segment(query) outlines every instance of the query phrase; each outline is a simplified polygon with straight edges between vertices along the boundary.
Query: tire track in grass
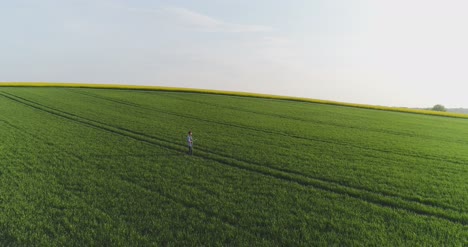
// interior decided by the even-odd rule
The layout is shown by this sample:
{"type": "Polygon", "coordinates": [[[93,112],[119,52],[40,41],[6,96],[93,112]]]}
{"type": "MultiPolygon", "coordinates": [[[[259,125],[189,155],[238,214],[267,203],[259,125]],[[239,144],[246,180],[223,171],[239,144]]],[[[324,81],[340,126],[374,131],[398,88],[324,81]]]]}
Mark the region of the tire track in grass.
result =
{"type": "MultiPolygon", "coordinates": [[[[213,212],[205,210],[198,206],[187,201],[181,200],[173,196],[168,195],[167,193],[163,193],[149,189],[121,176],[116,177],[125,184],[135,187],[144,192],[152,195],[156,194],[167,200],[172,202],[184,208],[189,209],[193,209],[204,215],[208,218],[211,218],[216,221],[216,220],[225,225],[233,229],[237,229],[243,232],[248,236],[258,239],[258,237],[254,235],[250,232],[242,228],[231,221],[227,221],[223,218],[217,215],[213,212]]],[[[101,207],[93,206],[89,204],[89,200],[87,200],[81,196],[77,195],[71,191],[68,191],[69,195],[70,196],[77,199],[81,201],[83,205],[86,205],[88,209],[92,209],[92,211],[98,212],[109,220],[111,221],[118,222],[119,225],[124,226],[129,226],[126,222],[111,216],[110,214],[104,211],[105,209],[101,207]]],[[[139,231],[133,227],[129,230],[133,233],[142,236],[139,231]]],[[[76,155],[71,156],[79,161],[84,159],[76,155]]],[[[63,150],[54,145],[57,150],[63,153],[63,150]]],[[[70,153],[64,152],[68,155],[70,153]]],[[[32,169],[32,166],[29,167],[32,169]]]]}
{"type": "MultiPolygon", "coordinates": [[[[174,146],[180,147],[180,145],[176,145],[168,141],[163,139],[159,139],[154,137],[148,136],[143,133],[133,132],[134,135],[135,134],[149,138],[157,139],[157,140],[165,142],[167,144],[172,144],[174,148],[174,146]]],[[[431,204],[429,204],[425,206],[444,208],[443,206],[431,204]]],[[[414,200],[413,202],[425,205],[428,202],[424,203],[420,201],[422,200],[417,199],[419,200],[414,200]]],[[[119,129],[126,131],[132,132],[132,131],[126,129],[120,128],[113,126],[111,126],[111,127],[119,129]]],[[[385,195],[381,193],[377,193],[383,195],[383,196],[400,197],[402,197],[398,195],[397,196],[391,195],[385,195]]],[[[314,179],[318,179],[327,182],[331,183],[330,181],[322,180],[324,179],[322,178],[311,178],[314,179]]],[[[254,165],[259,166],[258,164],[254,164],[245,161],[241,161],[243,162],[254,165]]],[[[287,170],[285,170],[281,171],[281,170],[278,171],[285,172],[291,172],[287,170]]],[[[347,187],[350,187],[339,184],[336,185],[347,187]]],[[[376,192],[366,191],[369,193],[373,193],[375,194],[376,192]]],[[[88,121],[95,121],[93,120],[85,119],[88,121]]],[[[300,175],[304,177],[302,174],[297,174],[295,175],[300,175]]],[[[62,113],[68,114],[70,113],[63,112],[62,113]]],[[[354,189],[358,189],[359,191],[359,188],[352,188],[354,189]]],[[[271,169],[276,169],[274,168],[268,168],[271,169]]],[[[100,124],[104,124],[99,122],[98,122],[100,124]]],[[[220,155],[218,154],[213,154],[216,155],[220,155]]],[[[162,145],[156,144],[160,146],[162,145]]],[[[332,181],[335,183],[337,182],[332,181]]],[[[180,149],[181,148],[177,149],[180,150],[180,149]]],[[[45,107],[47,106],[42,106],[45,107]]]]}
{"type": "MultiPolygon", "coordinates": [[[[224,106],[217,104],[213,105],[208,103],[165,94],[163,97],[173,98],[186,101],[192,102],[233,110],[267,116],[280,118],[288,120],[294,120],[303,122],[335,127],[360,130],[408,137],[416,137],[453,143],[453,140],[449,140],[431,137],[432,136],[420,136],[412,134],[407,134],[394,131],[389,131],[374,129],[368,129],[355,126],[353,127],[335,123],[330,123],[318,120],[308,120],[296,117],[277,114],[266,113],[243,109],[236,107],[224,106]]],[[[267,131],[254,128],[249,126],[235,125],[230,125],[233,127],[243,128],[251,130],[264,132],[270,134],[282,135],[288,137],[310,141],[326,143],[367,150],[400,155],[422,159],[447,162],[455,164],[464,164],[468,163],[468,160],[460,161],[460,159],[453,160],[451,157],[439,158],[441,156],[435,156],[428,154],[421,154],[415,153],[415,154],[396,152],[357,145],[351,143],[327,141],[321,139],[311,138],[274,131],[267,131]]],[[[224,123],[197,118],[198,120],[221,124],[226,124],[224,123]]],[[[455,143],[467,145],[468,143],[464,141],[458,140],[455,143]]],[[[189,118],[197,119],[196,117],[191,117],[189,118]]],[[[188,117],[184,115],[180,117],[188,117]]],[[[152,109],[148,107],[147,109],[152,109]]]]}
{"type": "MultiPolygon", "coordinates": [[[[259,237],[244,229],[237,223],[232,221],[226,217],[222,217],[211,211],[205,209],[201,207],[196,204],[190,202],[160,191],[156,191],[141,185],[135,182],[130,179],[125,178],[120,175],[117,175],[113,178],[117,178],[120,182],[121,181],[125,184],[135,187],[144,192],[152,195],[156,194],[167,200],[172,202],[184,208],[189,209],[193,209],[197,211],[203,215],[208,218],[212,218],[213,220],[225,225],[232,229],[236,229],[240,231],[253,238],[257,239],[259,237]]],[[[95,209],[104,214],[110,218],[114,218],[109,214],[104,212],[104,208],[89,205],[90,207],[95,209]]],[[[69,155],[72,153],[62,149],[59,146],[52,144],[57,150],[66,154],[69,155]]],[[[74,198],[75,197],[87,204],[89,202],[85,199],[75,194],[74,198]]],[[[82,161],[85,159],[77,155],[70,155],[77,160],[82,161]]],[[[133,226],[132,228],[132,232],[139,233],[133,226]]],[[[124,225],[129,225],[120,220],[118,221],[124,225]]],[[[37,139],[45,143],[47,142],[39,138],[37,139]]],[[[32,135],[34,138],[38,138],[36,136],[32,135]]],[[[169,151],[174,151],[170,149],[166,149],[169,151]]],[[[99,169],[103,169],[97,166],[95,166],[99,169]]],[[[94,161],[91,162],[96,165],[94,161]]],[[[132,156],[130,155],[124,155],[127,156],[132,156]]]]}
{"type": "MultiPolygon", "coordinates": [[[[259,238],[250,232],[244,229],[240,226],[233,222],[227,221],[215,213],[210,211],[201,209],[201,208],[194,204],[177,198],[157,191],[151,190],[129,180],[119,176],[119,180],[137,187],[147,192],[155,193],[167,199],[188,209],[193,209],[199,212],[209,218],[214,218],[212,219],[218,220],[222,223],[235,229],[237,229],[254,238],[259,238]]],[[[71,120],[76,123],[90,127],[95,127],[100,130],[103,130],[112,134],[117,134],[125,137],[134,139],[145,142],[152,145],[157,145],[170,151],[174,151],[173,148],[160,145],[130,136],[108,129],[104,128],[101,126],[96,126],[92,124],[79,121],[60,114],[57,114],[50,110],[43,109],[21,101],[10,98],[15,101],[34,108],[34,109],[44,111],[58,117],[65,118],[68,120],[71,120]]],[[[75,155],[70,156],[81,161],[84,159],[75,155]]],[[[74,195],[79,198],[85,202],[84,198],[74,195]]],[[[110,219],[111,217],[107,213],[106,214],[110,219]]],[[[97,208],[96,209],[103,212],[101,209],[97,208]]],[[[14,98],[16,96],[10,95],[14,98]]],[[[62,112],[62,114],[66,114],[67,113],[62,112]]],[[[91,119],[86,121],[92,121],[91,119]]],[[[45,140],[37,139],[43,141],[45,140]]],[[[51,144],[54,146],[56,144],[51,144]]],[[[64,152],[67,154],[69,152],[64,152]]]]}
{"type": "MultiPolygon", "coordinates": [[[[362,189],[341,185],[335,182],[331,182],[318,178],[310,178],[303,175],[293,173],[275,168],[260,165],[224,156],[201,149],[199,157],[209,160],[215,161],[222,164],[274,178],[284,180],[302,185],[308,187],[312,187],[324,191],[344,195],[373,204],[385,207],[405,210],[422,216],[433,217],[464,225],[468,225],[468,215],[464,212],[456,212],[450,209],[446,209],[439,205],[438,206],[406,200],[399,196],[388,196],[381,193],[363,190],[362,189]]],[[[150,136],[123,128],[110,125],[51,108],[10,94],[5,94],[3,91],[2,95],[12,100],[59,117],[65,118],[88,126],[131,138],[150,144],[180,152],[184,152],[185,149],[181,146],[162,139],[150,136]]]]}
{"type": "MultiPolygon", "coordinates": [[[[328,126],[343,128],[354,129],[361,130],[369,132],[374,132],[402,136],[417,137],[439,141],[451,142],[455,142],[461,144],[467,145],[468,143],[463,139],[454,140],[450,139],[437,138],[430,136],[424,136],[406,133],[402,133],[397,131],[376,129],[377,128],[365,128],[357,126],[353,126],[345,125],[337,123],[331,123],[318,120],[314,119],[305,119],[294,116],[287,116],[279,114],[260,112],[241,108],[232,106],[227,106],[219,104],[212,104],[198,100],[190,99],[178,96],[170,95],[167,93],[163,94],[158,94],[161,96],[190,102],[207,105],[213,107],[213,106],[221,108],[233,110],[243,112],[252,113],[260,115],[275,117],[290,120],[294,120],[307,123],[313,123],[328,126]]],[[[320,104],[318,103],[309,103],[301,102],[307,104],[320,104]]],[[[271,99],[262,99],[265,100],[273,100],[271,99]]],[[[151,92],[143,92],[146,93],[153,93],[151,92]]],[[[368,110],[374,110],[372,109],[365,109],[368,110]]],[[[340,107],[346,107],[345,105],[340,107]]],[[[300,101],[296,103],[301,103],[300,101]]]]}
{"type": "MultiPolygon", "coordinates": [[[[14,95],[3,92],[0,94],[9,99],[13,101],[33,108],[39,111],[45,112],[55,116],[59,118],[64,118],[84,126],[90,127],[96,129],[100,129],[118,135],[129,137],[139,141],[145,142],[151,144],[157,144],[145,139],[145,134],[133,131],[127,129],[106,124],[98,121],[75,115],[76,114],[69,113],[55,109],[49,107],[14,95]]],[[[167,143],[169,144],[166,148],[182,152],[182,147],[183,146],[171,143],[167,143]]],[[[152,139],[158,140],[156,137],[152,139]]]]}
{"type": "MultiPolygon", "coordinates": [[[[376,192],[368,190],[367,188],[347,185],[348,184],[343,184],[333,180],[321,177],[316,177],[308,175],[304,175],[301,173],[293,170],[278,168],[268,167],[271,169],[275,169],[283,172],[296,174],[297,175],[310,178],[311,179],[316,179],[327,182],[336,184],[342,186],[354,188],[354,189],[365,190],[370,193],[375,193],[380,194],[384,196],[391,197],[399,197],[406,200],[411,202],[424,204],[433,207],[437,207],[441,208],[460,212],[458,208],[452,206],[442,205],[436,203],[431,200],[406,196],[395,193],[384,191],[376,192]]],[[[126,131],[128,131],[141,136],[145,136],[149,138],[154,138],[156,137],[148,136],[148,135],[123,128],[112,126],[113,128],[117,128],[126,131]]],[[[243,159],[245,160],[238,160],[240,161],[258,166],[264,166],[264,165],[250,161],[243,159]]],[[[162,138],[156,138],[157,139],[166,143],[173,144],[173,143],[169,141],[162,138]]],[[[217,154],[210,152],[213,154],[222,156],[227,157],[226,155],[221,154],[217,154]]],[[[88,121],[93,121],[98,122],[94,120],[86,119],[88,121]]],[[[100,122],[97,123],[106,125],[107,124],[100,122]]],[[[234,157],[229,157],[232,159],[238,159],[234,157]]],[[[38,104],[44,107],[48,107],[40,104],[38,104]]],[[[62,113],[69,114],[71,113],[63,112],[62,113]]],[[[204,150],[205,152],[209,153],[208,151],[204,150]]],[[[60,111],[52,108],[53,110],[60,111]]],[[[31,101],[32,103],[36,102],[31,101]]],[[[81,117],[82,119],[86,118],[81,117]]]]}
{"type": "MultiPolygon", "coordinates": [[[[458,165],[466,165],[468,161],[460,161],[460,159],[455,160],[442,158],[425,154],[422,155],[398,152],[368,147],[365,147],[349,143],[332,141],[315,138],[310,138],[302,136],[294,135],[276,131],[255,128],[250,126],[241,125],[204,119],[197,117],[179,114],[172,112],[145,106],[135,103],[110,97],[107,97],[86,92],[76,92],[75,90],[69,89],[68,91],[92,97],[99,99],[121,104],[124,105],[138,108],[148,110],[173,116],[196,120],[208,123],[210,123],[248,130],[261,133],[277,135],[304,141],[343,146],[343,147],[369,151],[414,158],[425,160],[441,162],[441,161],[458,165]]],[[[456,172],[461,170],[459,169],[450,168],[456,172]]],[[[447,167],[444,167],[445,170],[447,167]]]]}
{"type": "MultiPolygon", "coordinates": [[[[198,205],[171,195],[172,194],[161,192],[163,191],[157,191],[142,185],[132,180],[116,174],[114,177],[126,184],[135,187],[144,192],[152,195],[156,194],[165,199],[175,204],[187,209],[193,209],[206,217],[218,222],[232,229],[236,229],[242,232],[248,236],[255,239],[260,240],[258,237],[251,232],[245,229],[240,225],[236,222],[231,221],[229,218],[223,217],[216,213],[203,208],[198,205]]],[[[84,160],[83,158],[75,155],[74,157],[75,159],[84,160]]],[[[98,167],[94,161],[90,161],[99,169],[101,170],[103,169],[98,167]]],[[[164,148],[170,152],[173,152],[174,150],[164,148]]],[[[77,196],[85,202],[88,202],[83,198],[77,196]]],[[[127,156],[132,156],[130,155],[124,155],[127,156]]],[[[97,208],[101,211],[102,209],[97,208]]],[[[269,237],[267,236],[261,236],[264,237],[269,237]]],[[[138,231],[135,229],[136,233],[138,231]]],[[[103,174],[107,174],[106,172],[103,174]]]]}
{"type": "Polygon", "coordinates": [[[413,203],[417,203],[432,207],[439,208],[446,210],[451,210],[460,213],[465,213],[458,208],[450,205],[440,204],[432,200],[424,198],[420,198],[403,195],[389,191],[373,191],[361,186],[351,185],[344,183],[328,178],[306,174],[301,173],[300,171],[277,167],[272,167],[264,164],[249,160],[227,155],[221,153],[217,153],[209,151],[202,147],[197,148],[197,152],[201,150],[206,153],[212,154],[225,157],[236,161],[263,167],[267,167],[271,169],[290,174],[306,178],[313,180],[317,180],[328,183],[336,185],[350,188],[384,196],[387,197],[399,198],[413,203]]]}

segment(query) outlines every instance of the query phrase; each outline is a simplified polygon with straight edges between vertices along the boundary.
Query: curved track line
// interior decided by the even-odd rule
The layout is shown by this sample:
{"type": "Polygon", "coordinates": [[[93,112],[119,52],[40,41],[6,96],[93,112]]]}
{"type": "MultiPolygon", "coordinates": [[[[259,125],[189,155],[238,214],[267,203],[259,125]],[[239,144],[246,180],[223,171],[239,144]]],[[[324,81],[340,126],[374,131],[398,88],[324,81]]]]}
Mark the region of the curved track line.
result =
{"type": "MultiPolygon", "coordinates": [[[[309,186],[320,190],[347,196],[380,206],[405,210],[423,216],[428,216],[446,220],[464,225],[468,225],[468,215],[464,212],[457,212],[438,206],[406,200],[400,197],[389,196],[376,192],[366,191],[358,188],[354,188],[336,183],[336,184],[321,179],[309,178],[302,175],[292,173],[275,168],[254,164],[213,153],[208,152],[205,150],[199,150],[203,154],[199,156],[205,159],[215,161],[222,164],[274,178],[291,182],[308,187],[309,186]]],[[[44,112],[92,127],[130,138],[153,145],[159,146],[181,152],[182,146],[174,144],[165,140],[111,125],[80,117],[76,115],[57,110],[14,95],[3,92],[1,95],[19,103],[23,104],[44,112]]]]}
{"type": "Polygon", "coordinates": [[[444,159],[437,156],[433,156],[425,154],[416,154],[396,152],[392,151],[369,147],[365,147],[350,143],[330,141],[321,139],[299,136],[271,130],[260,129],[249,126],[235,124],[204,119],[197,117],[174,113],[174,112],[167,111],[145,106],[131,102],[120,100],[115,99],[108,97],[92,94],[90,93],[76,92],[74,93],[81,94],[100,99],[129,106],[148,110],[174,116],[185,118],[192,119],[204,122],[216,124],[258,132],[262,133],[271,134],[287,137],[300,140],[309,141],[342,146],[349,148],[352,148],[395,155],[399,155],[405,157],[411,157],[419,159],[434,161],[443,161],[449,163],[460,165],[466,165],[468,161],[454,160],[450,158],[444,159]]]}

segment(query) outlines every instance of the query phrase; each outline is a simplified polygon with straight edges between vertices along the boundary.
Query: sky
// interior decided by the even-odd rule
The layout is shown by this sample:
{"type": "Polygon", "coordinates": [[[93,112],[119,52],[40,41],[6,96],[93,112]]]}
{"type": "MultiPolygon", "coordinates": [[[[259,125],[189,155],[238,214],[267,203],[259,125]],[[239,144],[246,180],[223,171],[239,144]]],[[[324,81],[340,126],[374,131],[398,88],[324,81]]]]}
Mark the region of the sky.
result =
{"type": "Polygon", "coordinates": [[[354,103],[406,107],[430,107],[438,103],[448,107],[468,107],[468,29],[467,0],[398,0],[388,1],[366,0],[108,0],[0,0],[0,81],[27,81],[126,84],[184,87],[275,94],[354,103]]]}

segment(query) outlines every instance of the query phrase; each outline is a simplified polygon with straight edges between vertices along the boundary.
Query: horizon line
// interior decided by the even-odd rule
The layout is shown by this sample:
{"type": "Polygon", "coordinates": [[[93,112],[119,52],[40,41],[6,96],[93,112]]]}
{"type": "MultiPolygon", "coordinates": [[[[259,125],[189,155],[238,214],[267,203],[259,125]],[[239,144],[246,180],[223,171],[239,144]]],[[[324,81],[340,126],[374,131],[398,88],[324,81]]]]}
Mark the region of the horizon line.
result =
{"type": "Polygon", "coordinates": [[[468,114],[448,112],[442,112],[420,109],[409,108],[372,105],[364,104],[341,102],[328,100],[324,100],[300,97],[276,95],[257,93],[250,92],[232,91],[194,88],[173,87],[163,86],[130,85],[126,84],[104,84],[82,83],[45,82],[0,82],[0,87],[39,87],[82,88],[103,89],[134,90],[162,91],[175,92],[200,93],[233,96],[249,97],[281,100],[302,102],[322,104],[368,109],[377,110],[397,112],[418,114],[448,117],[468,119],[468,114]]]}

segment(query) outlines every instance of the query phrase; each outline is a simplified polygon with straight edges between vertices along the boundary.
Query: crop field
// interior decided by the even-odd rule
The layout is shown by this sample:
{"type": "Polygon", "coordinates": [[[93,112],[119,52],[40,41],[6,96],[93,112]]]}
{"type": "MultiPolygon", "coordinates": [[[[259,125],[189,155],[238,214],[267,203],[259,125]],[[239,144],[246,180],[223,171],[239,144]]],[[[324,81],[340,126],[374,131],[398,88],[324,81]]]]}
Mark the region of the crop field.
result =
{"type": "Polygon", "coordinates": [[[468,119],[384,111],[314,103],[197,93],[115,89],[0,87],[0,246],[285,246],[337,245],[342,246],[468,246],[468,119]],[[190,129],[194,133],[194,156],[187,155],[186,135],[190,129]]]}

